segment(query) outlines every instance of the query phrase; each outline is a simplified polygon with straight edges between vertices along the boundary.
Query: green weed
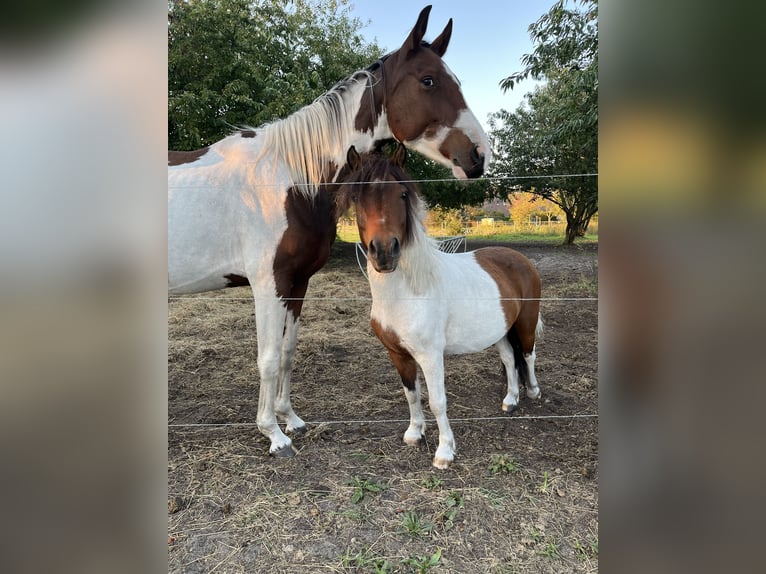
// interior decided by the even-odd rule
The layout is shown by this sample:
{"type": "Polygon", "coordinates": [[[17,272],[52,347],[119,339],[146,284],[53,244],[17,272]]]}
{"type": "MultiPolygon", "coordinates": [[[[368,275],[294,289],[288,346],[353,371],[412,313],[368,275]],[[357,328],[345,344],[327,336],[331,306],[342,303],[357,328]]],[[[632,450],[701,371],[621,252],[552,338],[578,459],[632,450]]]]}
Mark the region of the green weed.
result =
{"type": "Polygon", "coordinates": [[[400,532],[406,534],[411,537],[418,537],[428,535],[433,531],[434,524],[424,519],[415,511],[409,511],[403,514],[400,532]]]}
{"type": "Polygon", "coordinates": [[[416,556],[402,561],[402,565],[413,567],[416,574],[427,574],[428,571],[439,564],[441,557],[441,549],[437,549],[435,553],[430,556],[416,556]]]}
{"type": "Polygon", "coordinates": [[[519,468],[518,464],[514,462],[511,458],[506,455],[493,455],[490,464],[489,469],[491,474],[496,474],[501,473],[508,474],[517,472],[519,468]]]}
{"type": "Polygon", "coordinates": [[[349,486],[353,486],[352,501],[354,504],[361,502],[365,497],[367,493],[378,493],[387,487],[385,484],[372,482],[367,479],[361,479],[357,476],[355,476],[348,481],[349,486]]]}

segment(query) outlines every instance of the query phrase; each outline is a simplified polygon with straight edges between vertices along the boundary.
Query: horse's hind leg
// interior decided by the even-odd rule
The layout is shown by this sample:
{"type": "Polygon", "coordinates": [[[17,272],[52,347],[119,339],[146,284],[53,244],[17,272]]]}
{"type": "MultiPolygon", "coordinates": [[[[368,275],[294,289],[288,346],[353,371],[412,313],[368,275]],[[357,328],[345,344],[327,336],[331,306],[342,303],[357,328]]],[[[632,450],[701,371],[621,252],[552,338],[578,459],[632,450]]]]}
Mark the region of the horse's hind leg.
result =
{"type": "Polygon", "coordinates": [[[529,317],[522,323],[517,323],[523,356],[527,366],[526,394],[529,399],[536,399],[540,397],[541,393],[536,377],[534,368],[536,355],[535,350],[536,338],[542,335],[543,324],[538,307],[533,307],[534,314],[529,317]]]}
{"type": "Polygon", "coordinates": [[[497,342],[495,346],[499,353],[503,365],[507,380],[507,393],[502,402],[502,410],[509,414],[517,409],[519,401],[519,383],[513,350],[507,338],[505,336],[497,342]]]}

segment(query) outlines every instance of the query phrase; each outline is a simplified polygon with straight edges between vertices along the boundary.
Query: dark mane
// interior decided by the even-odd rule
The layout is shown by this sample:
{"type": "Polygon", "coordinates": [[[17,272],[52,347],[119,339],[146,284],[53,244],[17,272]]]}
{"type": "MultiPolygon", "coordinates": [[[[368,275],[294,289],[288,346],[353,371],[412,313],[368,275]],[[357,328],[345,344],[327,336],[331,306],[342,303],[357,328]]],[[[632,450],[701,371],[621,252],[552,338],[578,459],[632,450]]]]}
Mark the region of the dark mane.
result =
{"type": "Polygon", "coordinates": [[[403,247],[413,239],[415,226],[419,223],[421,203],[418,193],[417,185],[413,182],[411,176],[388,157],[383,151],[366,153],[361,155],[362,163],[355,171],[347,164],[342,168],[334,184],[329,184],[335,188],[336,218],[339,218],[364,195],[370,193],[379,193],[384,186],[393,184],[388,182],[395,181],[406,187],[408,192],[407,199],[407,207],[406,235],[402,243],[403,247]]]}

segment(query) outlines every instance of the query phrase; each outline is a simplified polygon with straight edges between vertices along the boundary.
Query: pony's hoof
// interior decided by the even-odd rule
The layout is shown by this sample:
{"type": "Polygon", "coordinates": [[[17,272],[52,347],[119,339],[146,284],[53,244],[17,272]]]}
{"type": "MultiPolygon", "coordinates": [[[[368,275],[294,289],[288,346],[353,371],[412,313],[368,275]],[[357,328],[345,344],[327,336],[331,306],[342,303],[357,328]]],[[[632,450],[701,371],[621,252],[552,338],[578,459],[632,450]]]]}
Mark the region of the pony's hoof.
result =
{"type": "Polygon", "coordinates": [[[307,431],[307,427],[308,426],[305,425],[291,429],[287,429],[287,431],[295,436],[299,436],[304,435],[307,431]]]}
{"type": "Polygon", "coordinates": [[[502,404],[502,409],[504,413],[509,415],[511,414],[518,409],[518,405],[516,404],[509,405],[505,403],[502,404]]]}
{"type": "Polygon", "coordinates": [[[452,461],[450,460],[445,459],[441,458],[434,458],[433,463],[432,463],[435,468],[442,470],[448,469],[452,461]]]}
{"type": "Polygon", "coordinates": [[[293,444],[288,444],[274,451],[270,451],[270,456],[277,458],[290,458],[296,456],[296,451],[292,445],[293,444]]]}
{"type": "Polygon", "coordinates": [[[423,442],[424,438],[422,436],[420,437],[404,437],[403,440],[404,443],[409,446],[416,447],[420,446],[423,442]]]}

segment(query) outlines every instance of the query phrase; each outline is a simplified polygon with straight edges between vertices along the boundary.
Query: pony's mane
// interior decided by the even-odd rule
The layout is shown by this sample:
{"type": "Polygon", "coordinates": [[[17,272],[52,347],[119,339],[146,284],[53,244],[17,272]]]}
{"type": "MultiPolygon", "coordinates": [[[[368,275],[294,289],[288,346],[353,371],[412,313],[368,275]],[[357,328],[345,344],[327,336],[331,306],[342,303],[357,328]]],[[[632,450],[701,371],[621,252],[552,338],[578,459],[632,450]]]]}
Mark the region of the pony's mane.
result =
{"type": "Polygon", "coordinates": [[[384,182],[392,177],[406,187],[408,191],[405,237],[402,238],[399,269],[407,278],[408,283],[415,294],[423,294],[438,281],[439,267],[438,248],[436,242],[427,235],[424,222],[426,206],[418,194],[418,190],[410,175],[396,164],[382,152],[369,152],[361,155],[362,163],[358,169],[352,170],[347,166],[341,171],[337,179],[336,205],[338,217],[353,204],[355,199],[365,193],[377,193],[376,187],[387,183],[371,183],[376,181],[384,182]]]}
{"type": "Polygon", "coordinates": [[[345,157],[348,135],[352,132],[354,118],[350,117],[353,111],[348,104],[346,94],[351,87],[362,81],[367,82],[372,80],[373,74],[365,69],[354,73],[312,102],[286,118],[264,125],[261,132],[265,140],[258,160],[265,154],[274,153],[287,167],[294,186],[308,197],[314,197],[318,192],[320,185],[329,176],[330,163],[341,157],[345,157]]]}

